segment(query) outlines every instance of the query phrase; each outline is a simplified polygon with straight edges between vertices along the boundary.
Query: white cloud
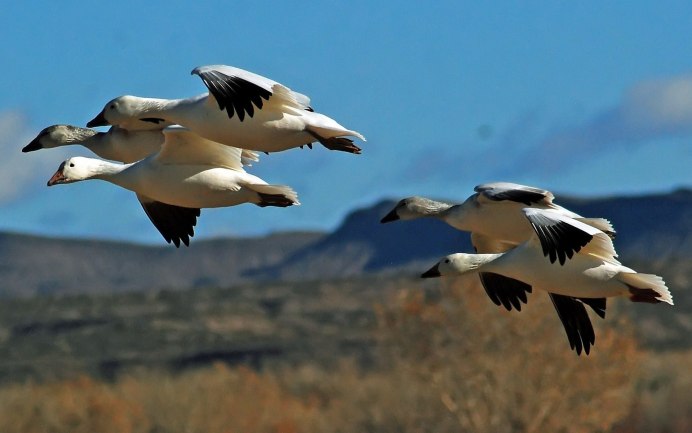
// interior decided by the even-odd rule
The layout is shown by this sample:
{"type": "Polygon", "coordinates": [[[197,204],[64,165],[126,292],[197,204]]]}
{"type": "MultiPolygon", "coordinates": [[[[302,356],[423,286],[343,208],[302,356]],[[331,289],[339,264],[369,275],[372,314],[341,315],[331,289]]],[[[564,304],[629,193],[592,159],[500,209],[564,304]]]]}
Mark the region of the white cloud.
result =
{"type": "Polygon", "coordinates": [[[643,82],[635,86],[627,92],[619,109],[623,122],[633,130],[641,132],[645,130],[661,134],[692,133],[692,75],[685,75],[668,79],[643,82]]]}
{"type": "Polygon", "coordinates": [[[655,140],[677,137],[692,136],[692,74],[687,74],[665,79],[651,80],[638,83],[626,91],[617,105],[600,111],[581,124],[551,132],[521,155],[518,159],[546,168],[564,168],[564,165],[572,165],[616,149],[634,150],[655,140]]]}
{"type": "MultiPolygon", "coordinates": [[[[557,128],[547,127],[548,115],[545,111],[528,111],[497,131],[491,139],[480,137],[475,141],[461,142],[454,146],[444,143],[429,145],[436,151],[430,155],[427,147],[409,158],[404,168],[395,172],[396,184],[412,188],[449,188],[450,182],[454,182],[455,187],[464,183],[475,184],[488,181],[505,180],[528,183],[537,182],[555,183],[569,172],[573,177],[592,178],[592,162],[608,160],[612,171],[618,171],[618,158],[651,154],[644,151],[651,146],[669,146],[670,152],[680,152],[680,142],[692,138],[692,73],[669,78],[639,82],[625,91],[617,104],[595,112],[583,122],[557,128]]],[[[667,155],[655,160],[640,161],[650,173],[666,171],[677,156],[667,155]]],[[[675,181],[679,182],[680,174],[676,173],[675,181]]]]}
{"type": "Polygon", "coordinates": [[[38,132],[30,127],[26,118],[23,114],[17,111],[0,112],[0,158],[0,205],[5,205],[40,186],[45,187],[46,181],[57,168],[60,162],[65,159],[65,152],[61,149],[53,149],[22,154],[21,149],[33,139],[38,132]]]}

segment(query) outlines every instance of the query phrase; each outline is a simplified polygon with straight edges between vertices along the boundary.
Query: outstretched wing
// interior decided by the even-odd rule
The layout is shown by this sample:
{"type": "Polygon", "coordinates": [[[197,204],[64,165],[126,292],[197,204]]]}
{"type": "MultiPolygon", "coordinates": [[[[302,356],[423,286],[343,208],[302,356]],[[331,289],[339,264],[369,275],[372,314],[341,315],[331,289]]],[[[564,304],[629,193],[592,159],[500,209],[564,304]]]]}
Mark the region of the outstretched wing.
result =
{"type": "Polygon", "coordinates": [[[255,107],[260,110],[266,102],[275,94],[281,98],[287,98],[302,108],[310,110],[308,97],[299,93],[292,91],[281,84],[267,78],[242,69],[224,65],[198,66],[191,73],[200,76],[210,93],[218,104],[220,110],[226,110],[230,119],[236,113],[241,123],[244,119],[246,114],[250,117],[254,117],[255,107]]]}
{"type": "Polygon", "coordinates": [[[610,237],[600,230],[564,215],[557,211],[524,207],[523,211],[533,228],[540,243],[545,256],[549,256],[551,264],[558,260],[562,266],[565,261],[583,248],[587,252],[608,260],[616,262],[615,257],[617,256],[610,237]]]}
{"type": "Polygon", "coordinates": [[[575,298],[592,308],[592,309],[600,318],[605,318],[606,312],[606,298],[575,298]]]}
{"type": "Polygon", "coordinates": [[[479,272],[479,276],[482,284],[487,294],[494,303],[499,306],[502,305],[510,312],[513,306],[517,311],[521,311],[521,304],[527,302],[527,297],[526,293],[532,293],[532,287],[524,282],[504,276],[499,274],[487,272],[479,272]]]}
{"type": "Polygon", "coordinates": [[[150,220],[168,243],[172,243],[178,248],[181,242],[189,247],[190,238],[194,236],[194,227],[200,214],[200,209],[180,207],[156,201],[140,194],[137,194],[139,201],[150,220]]]}

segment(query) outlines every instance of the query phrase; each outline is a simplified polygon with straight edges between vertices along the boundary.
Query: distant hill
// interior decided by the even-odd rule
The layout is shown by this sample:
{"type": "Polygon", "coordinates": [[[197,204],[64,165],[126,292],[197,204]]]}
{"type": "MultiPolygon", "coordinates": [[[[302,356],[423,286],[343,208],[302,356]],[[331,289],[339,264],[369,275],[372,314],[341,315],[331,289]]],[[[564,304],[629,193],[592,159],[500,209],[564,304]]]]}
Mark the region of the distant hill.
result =
{"type": "MultiPolygon", "coordinates": [[[[429,219],[382,224],[378,222],[394,205],[397,200],[384,200],[370,207],[353,211],[334,232],[327,234],[312,232],[284,233],[258,238],[194,240],[189,248],[175,249],[168,245],[152,246],[93,240],[60,239],[4,233],[0,235],[0,297],[83,292],[92,293],[150,290],[165,288],[180,289],[207,286],[227,286],[259,280],[312,280],[398,272],[414,275],[441,256],[453,252],[471,250],[468,234],[454,230],[440,221],[429,219]]],[[[669,262],[688,263],[692,257],[692,189],[682,189],[666,194],[590,199],[559,197],[557,202],[586,216],[609,218],[618,232],[616,246],[624,262],[649,263],[657,269],[669,262]]]]}
{"type": "Polygon", "coordinates": [[[220,239],[193,241],[189,248],[182,247],[178,249],[168,245],[152,246],[106,241],[50,238],[7,233],[0,234],[0,297],[71,293],[111,293],[115,292],[168,289],[184,289],[207,286],[212,287],[224,287],[248,281],[240,274],[249,269],[261,266],[270,266],[281,261],[294,252],[322,238],[325,234],[308,232],[287,232],[259,238],[220,239]]]}

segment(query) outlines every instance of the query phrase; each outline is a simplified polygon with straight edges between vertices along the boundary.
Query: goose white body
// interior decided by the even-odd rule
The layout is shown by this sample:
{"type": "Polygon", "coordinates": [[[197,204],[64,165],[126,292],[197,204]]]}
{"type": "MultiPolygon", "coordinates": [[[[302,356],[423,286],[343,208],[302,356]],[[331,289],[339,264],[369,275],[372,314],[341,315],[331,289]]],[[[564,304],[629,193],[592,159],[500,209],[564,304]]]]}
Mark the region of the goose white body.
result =
{"type": "Polygon", "coordinates": [[[140,163],[131,165],[118,172],[111,172],[94,176],[164,203],[191,208],[208,208],[234,206],[243,203],[259,203],[260,201],[256,191],[251,188],[255,185],[268,185],[265,181],[251,174],[225,168],[212,167],[201,165],[173,165],[161,164],[153,158],[147,158],[140,163]]]}
{"type": "MultiPolygon", "coordinates": [[[[518,246],[502,253],[488,254],[473,254],[457,253],[446,257],[430,270],[432,276],[462,274],[470,272],[498,274],[540,290],[576,298],[604,298],[620,296],[628,296],[635,302],[666,302],[672,304],[672,298],[662,279],[654,275],[638,273],[634,270],[623,265],[615,259],[615,251],[610,238],[599,230],[554,211],[527,208],[523,211],[527,217],[533,221],[538,221],[537,228],[560,225],[563,229],[568,226],[569,230],[583,233],[583,246],[568,259],[561,262],[547,258],[544,252],[545,246],[536,233],[518,246]]],[[[577,238],[570,233],[569,239],[577,238]]]]}
{"type": "Polygon", "coordinates": [[[170,122],[182,125],[210,140],[236,147],[266,152],[278,152],[315,142],[315,137],[305,130],[309,126],[325,138],[338,137],[346,135],[361,135],[353,131],[348,130],[332,119],[324,115],[289,106],[274,106],[268,103],[260,110],[256,110],[252,118],[246,118],[241,122],[237,116],[229,118],[225,111],[220,111],[215,101],[207,96],[187,100],[159,101],[162,111],[147,114],[155,117],[160,116],[170,122]]]}
{"type": "Polygon", "coordinates": [[[278,206],[283,207],[299,204],[297,195],[290,187],[281,185],[270,185],[258,177],[248,173],[243,168],[243,160],[256,160],[256,154],[238,148],[227,146],[207,140],[184,128],[168,128],[163,131],[164,141],[159,151],[138,162],[127,164],[119,164],[94,158],[74,157],[63,162],[58,170],[48,182],[49,186],[61,183],[67,183],[91,179],[101,179],[135,192],[147,215],[168,242],[189,244],[200,208],[227,207],[249,202],[261,206],[278,206]]]}
{"type": "Polygon", "coordinates": [[[480,185],[475,188],[477,192],[469,197],[461,204],[453,205],[421,197],[411,197],[401,200],[392,211],[383,218],[381,222],[391,222],[399,219],[406,220],[428,217],[440,219],[456,229],[472,233],[472,241],[477,252],[488,253],[501,252],[525,242],[534,234],[534,230],[522,211],[526,208],[549,210],[580,221],[607,233],[615,233],[612,225],[604,218],[585,218],[563,207],[553,203],[553,194],[548,191],[513,183],[499,182],[480,185]]]}
{"type": "Polygon", "coordinates": [[[338,143],[333,149],[361,153],[357,147],[343,144],[351,141],[339,137],[354,136],[364,140],[360,133],[345,128],[327,116],[313,111],[309,106],[309,100],[306,96],[293,91],[278,83],[247,71],[223,65],[196,68],[193,73],[201,76],[211,92],[184,99],[167,99],[147,98],[125,95],[110,101],[96,118],[89,122],[88,126],[114,125],[131,130],[159,128],[166,125],[179,124],[210,140],[230,146],[265,152],[277,152],[319,141],[329,147],[327,143],[338,143]]]}
{"type": "Polygon", "coordinates": [[[635,271],[616,262],[607,261],[600,257],[588,254],[577,253],[563,265],[552,263],[544,256],[540,245],[536,242],[526,242],[479,267],[478,272],[494,272],[521,281],[537,289],[578,298],[594,298],[624,296],[629,294],[628,288],[617,276],[622,273],[628,273],[635,274],[635,271]]]}

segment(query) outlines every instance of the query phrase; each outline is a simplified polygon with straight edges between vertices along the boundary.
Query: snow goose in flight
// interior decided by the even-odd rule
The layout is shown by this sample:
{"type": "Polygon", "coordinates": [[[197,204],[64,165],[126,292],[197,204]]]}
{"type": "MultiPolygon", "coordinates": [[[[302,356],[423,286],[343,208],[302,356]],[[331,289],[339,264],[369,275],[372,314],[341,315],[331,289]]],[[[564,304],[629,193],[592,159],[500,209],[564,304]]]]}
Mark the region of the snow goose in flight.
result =
{"type": "MultiPolygon", "coordinates": [[[[382,223],[428,217],[438,218],[457,229],[471,232],[472,242],[478,252],[502,252],[527,240],[534,232],[530,222],[523,216],[522,209],[527,207],[542,209],[550,209],[593,226],[613,236],[615,232],[609,221],[601,218],[585,218],[560,206],[553,203],[554,195],[550,192],[539,188],[504,182],[480,184],[474,188],[476,192],[461,204],[453,205],[421,197],[409,197],[398,202],[394,209],[381,219],[382,223]]],[[[585,239],[563,236],[559,231],[555,233],[545,233],[545,236],[557,236],[561,241],[552,243],[546,253],[553,261],[557,259],[562,263],[580,248],[585,239]]]]}
{"type": "Polygon", "coordinates": [[[91,179],[101,179],[135,192],[149,218],[169,244],[173,242],[178,247],[181,242],[188,245],[201,208],[234,206],[243,203],[252,203],[262,207],[267,206],[285,207],[299,204],[296,193],[288,186],[270,185],[261,179],[248,173],[241,166],[241,149],[223,145],[202,138],[194,133],[183,128],[168,128],[163,131],[165,139],[160,151],[138,162],[129,164],[118,164],[93,158],[73,157],[63,162],[48,182],[48,186],[91,179]]]}
{"type": "MultiPolygon", "coordinates": [[[[593,235],[586,231],[575,229],[569,224],[560,223],[543,227],[536,224],[525,217],[524,208],[546,209],[595,227],[591,231],[595,233],[606,232],[613,237],[614,229],[607,220],[600,218],[585,218],[553,203],[554,196],[551,192],[534,187],[504,182],[476,185],[474,194],[461,204],[453,205],[421,197],[410,197],[402,200],[382,219],[382,223],[428,217],[438,218],[457,229],[471,232],[471,240],[477,253],[499,253],[504,252],[526,241],[532,236],[537,235],[543,244],[543,252],[550,257],[551,263],[557,260],[562,264],[591,240],[593,235]]],[[[568,334],[578,332],[577,327],[581,328],[585,334],[593,334],[592,326],[584,304],[589,305],[601,318],[605,317],[606,298],[591,298],[577,299],[550,293],[551,298],[568,334]]],[[[493,275],[481,273],[480,277],[487,294],[496,305],[502,305],[508,310],[521,310],[521,303],[527,303],[526,291],[503,285],[492,284],[493,275]]]]}
{"type": "MultiPolygon", "coordinates": [[[[165,138],[162,128],[155,129],[130,131],[116,126],[111,127],[107,132],[101,132],[91,129],[71,125],[59,124],[44,128],[31,142],[21,150],[26,153],[42,149],[54,148],[69,145],[82,145],[101,158],[126,163],[136,162],[160,150],[165,138]]],[[[257,153],[243,148],[241,157],[244,165],[249,165],[253,162],[259,160],[257,153]]]]}
{"type": "Polygon", "coordinates": [[[530,292],[534,288],[549,292],[552,301],[565,328],[571,347],[580,355],[582,348],[587,353],[596,340],[590,321],[580,310],[580,300],[625,296],[634,302],[658,303],[663,302],[673,304],[672,297],[661,277],[649,274],[640,274],[616,261],[611,239],[604,233],[565,215],[558,211],[526,208],[522,211],[528,220],[537,227],[537,231],[565,225],[588,234],[592,237],[572,258],[561,265],[544,258],[545,243],[535,232],[529,239],[518,246],[505,252],[492,254],[471,254],[457,253],[446,256],[420,276],[424,278],[463,274],[472,272],[480,275],[484,285],[501,290],[512,290],[518,293],[530,292]]]}
{"type": "MultiPolygon", "coordinates": [[[[128,163],[136,162],[160,150],[165,138],[162,128],[149,130],[130,131],[114,126],[107,132],[99,132],[92,129],[69,125],[58,124],[45,128],[27,145],[21,150],[26,153],[41,149],[80,144],[90,150],[101,158],[128,163]]],[[[167,241],[179,246],[181,240],[188,246],[189,236],[193,236],[193,231],[199,211],[192,209],[154,201],[147,197],[137,194],[138,199],[152,222],[159,230],[167,241]]],[[[241,160],[245,166],[259,160],[256,152],[242,149],[241,160]]]]}
{"type": "Polygon", "coordinates": [[[209,92],[195,97],[174,100],[138,97],[126,95],[111,100],[95,118],[88,122],[88,127],[115,125],[131,130],[154,129],[173,124],[180,124],[208,139],[231,146],[266,152],[275,152],[319,142],[329,149],[359,154],[362,150],[344,136],[352,136],[365,140],[360,133],[345,128],[332,119],[313,110],[309,104],[309,98],[265,77],[238,68],[222,65],[196,67],[191,73],[201,77],[209,92]]]}

